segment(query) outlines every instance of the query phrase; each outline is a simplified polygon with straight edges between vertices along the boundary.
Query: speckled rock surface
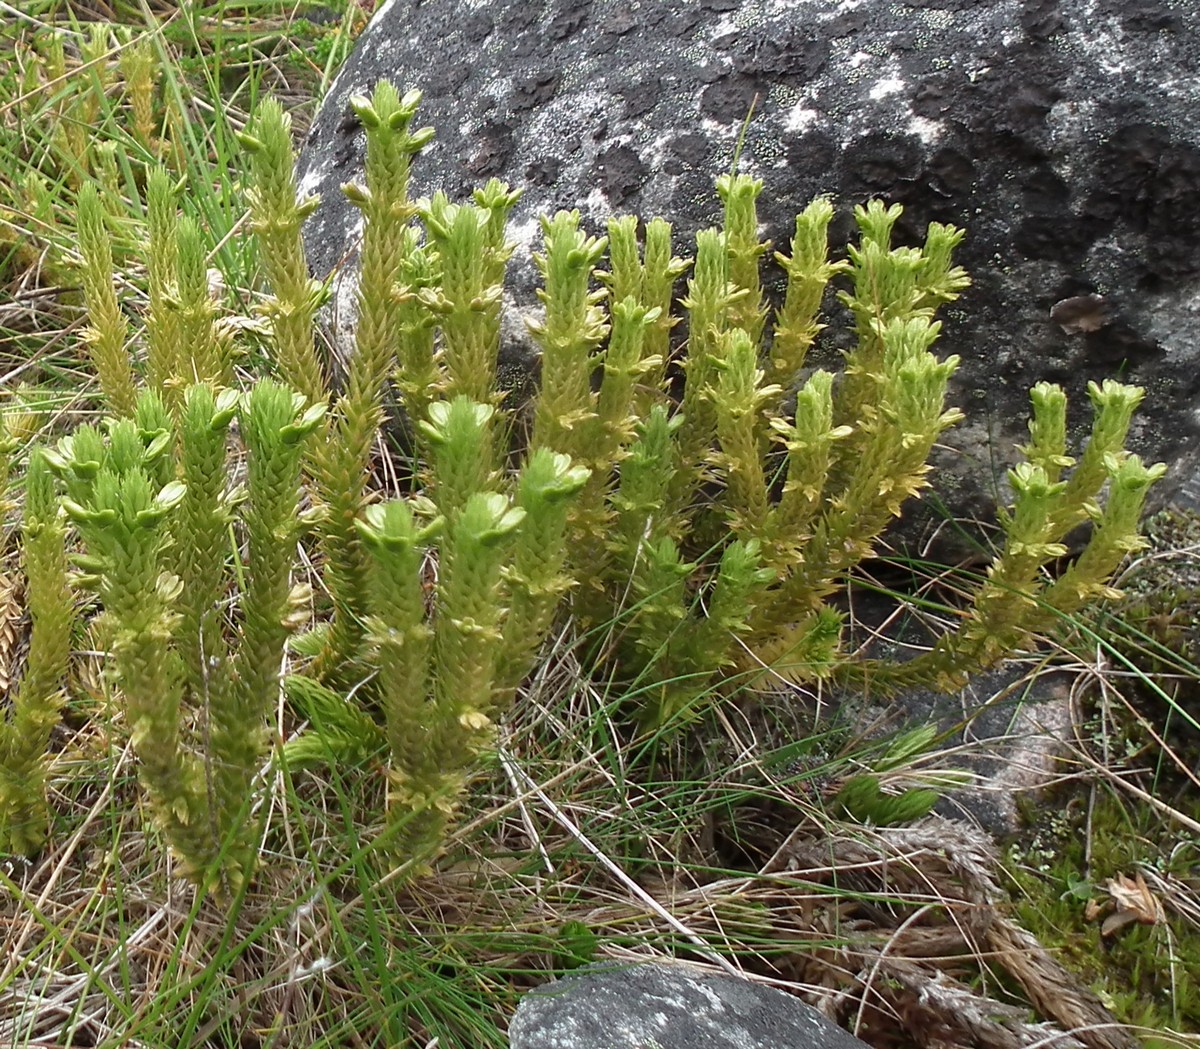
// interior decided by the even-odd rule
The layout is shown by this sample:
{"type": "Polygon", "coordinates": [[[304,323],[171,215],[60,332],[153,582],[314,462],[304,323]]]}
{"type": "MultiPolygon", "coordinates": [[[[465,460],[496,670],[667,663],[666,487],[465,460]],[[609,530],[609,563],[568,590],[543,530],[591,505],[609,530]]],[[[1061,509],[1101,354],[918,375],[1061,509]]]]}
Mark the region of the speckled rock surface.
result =
{"type": "MultiPolygon", "coordinates": [[[[1077,437],[1088,424],[1086,381],[1115,375],[1148,387],[1148,399],[1131,439],[1134,450],[1175,465],[1174,486],[1194,477],[1200,454],[1196,418],[1200,385],[1200,33],[1191,0],[737,0],[546,0],[518,4],[483,0],[390,0],[376,14],[318,116],[302,160],[303,183],[327,202],[307,231],[314,268],[324,275],[343,261],[355,238],[354,218],[336,188],[359,173],[363,138],[348,117],[347,99],[384,76],[426,95],[420,119],[439,133],[415,170],[414,190],[463,195],[493,175],[527,187],[509,234],[525,246],[536,237],[536,214],[577,205],[596,232],[611,212],[669,216],[685,253],[696,230],[720,218],[711,180],[727,168],[752,99],[759,98],[741,157],[741,169],[764,178],[764,233],[785,248],[795,212],[816,193],[833,192],[842,212],[834,236],[849,235],[851,206],[875,194],[906,206],[900,235],[914,240],[932,219],[967,226],[969,237],[958,255],[976,283],[947,315],[940,351],[963,357],[952,395],[968,418],[954,430],[936,473],[938,494],[956,514],[988,516],[997,481],[1026,436],[1027,389],[1043,378],[1069,387],[1077,437]]],[[[510,266],[515,307],[533,305],[533,270],[523,246],[510,266]]],[[[836,325],[827,331],[815,360],[834,363],[842,336],[836,325]]],[[[341,335],[353,324],[348,285],[337,299],[341,335]]],[[[512,323],[506,353],[524,353],[520,323],[512,323]]]]}
{"type": "Polygon", "coordinates": [[[907,725],[931,724],[937,726],[942,748],[950,752],[938,762],[941,768],[966,773],[962,785],[944,791],[934,810],[947,817],[979,826],[998,840],[1005,841],[1020,833],[1025,825],[1020,800],[1036,805],[1054,783],[1059,781],[1074,738],[1070,674],[1048,670],[1033,674],[1028,667],[1012,660],[972,678],[970,684],[957,694],[946,694],[924,689],[907,690],[897,698],[895,709],[880,713],[878,724],[894,728],[898,711],[907,725]]]}
{"type": "Polygon", "coordinates": [[[790,994],[733,977],[708,975],[684,966],[598,964],[580,969],[527,995],[519,1005],[509,1031],[511,1049],[772,1049],[862,1049],[865,1045],[790,994]]]}

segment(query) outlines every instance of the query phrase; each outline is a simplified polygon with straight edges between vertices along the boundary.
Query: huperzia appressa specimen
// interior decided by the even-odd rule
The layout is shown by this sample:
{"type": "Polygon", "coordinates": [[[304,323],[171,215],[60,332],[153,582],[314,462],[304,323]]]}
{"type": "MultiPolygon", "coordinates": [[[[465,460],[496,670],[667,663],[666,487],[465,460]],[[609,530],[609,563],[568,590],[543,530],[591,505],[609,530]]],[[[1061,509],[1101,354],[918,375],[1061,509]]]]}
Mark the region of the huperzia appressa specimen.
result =
{"type": "Polygon", "coordinates": [[[88,549],[82,564],[101,601],[116,681],[155,815],[191,872],[236,890],[253,866],[253,798],[270,754],[267,713],[282,693],[307,728],[282,749],[291,767],[387,757],[390,842],[418,869],[433,858],[547,632],[570,615],[611,681],[628,683],[638,730],[657,731],[693,718],[765,669],[796,681],[869,678],[874,686],[955,688],[1058,615],[1113,594],[1108,582],[1121,559],[1141,544],[1136,529],[1148,486],[1163,472],[1125,451],[1125,438],[1142,390],[1112,382],[1092,386],[1094,430],[1076,458],[1067,447],[1065,394],[1050,383],[1035,387],[1026,459],[1009,474],[1013,500],[1000,518],[1006,540],[952,629],[927,653],[900,665],[866,661],[843,650],[838,594],[906,504],[928,485],[932,446],[962,415],[945,401],[957,358],[937,355],[938,311],[969,283],[951,257],[963,231],[934,222],[916,247],[892,243],[900,208],[873,201],[854,212],[860,234],[843,259],[829,259],[830,200],[817,198],[798,215],[787,254],[758,236],[759,180],[734,172],[717,180],[724,225],[698,233],[692,259],[675,256],[669,221],[613,218],[603,236],[587,231],[575,210],[542,217],[540,309],[526,323],[541,352],[540,384],[528,404],[512,404],[497,374],[509,216],[520,191],[494,180],[465,202],[410,196],[415,160],[433,132],[415,125],[421,95],[384,85],[352,103],[369,141],[365,184],[345,187],[364,219],[356,349],[338,385],[316,349],[314,323],[327,291],[307,273],[300,226],[319,202],[298,195],[288,121],[277,103],[264,103],[248,126],[250,228],[270,287],[255,329],[265,333],[274,377],[242,395],[202,283],[196,228],[176,219],[168,182],[160,172],[147,180],[151,248],[145,365],[155,389],[138,394],[127,348],[134,336],[116,300],[102,208],[94,190],[80,193],[89,341],[110,423],[80,428],[49,457],[66,491],[65,507],[88,549]],[[831,287],[849,312],[855,341],[839,374],[807,364],[831,287]],[[394,393],[413,459],[380,490],[371,467],[394,393]],[[312,525],[320,596],[295,586],[299,533],[312,525]],[[317,617],[281,682],[286,643],[302,604],[317,617]],[[1090,523],[1088,544],[1064,567],[1066,534],[1090,523]],[[775,263],[786,280],[777,309],[763,292],[775,263]],[[245,498],[230,480],[245,455],[245,498]]]}

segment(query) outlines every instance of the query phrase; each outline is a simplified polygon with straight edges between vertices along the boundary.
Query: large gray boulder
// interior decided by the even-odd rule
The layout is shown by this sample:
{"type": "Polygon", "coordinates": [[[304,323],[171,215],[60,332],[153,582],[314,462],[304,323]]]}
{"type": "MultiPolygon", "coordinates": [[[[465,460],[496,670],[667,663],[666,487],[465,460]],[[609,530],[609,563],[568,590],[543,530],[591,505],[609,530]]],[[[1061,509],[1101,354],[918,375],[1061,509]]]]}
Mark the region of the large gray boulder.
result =
{"type": "MultiPolygon", "coordinates": [[[[413,189],[462,196],[494,175],[526,188],[509,233],[521,244],[510,268],[515,306],[532,308],[534,275],[526,247],[537,238],[537,214],[578,206],[595,232],[612,212],[667,216],[675,225],[680,254],[689,254],[694,231],[720,220],[712,179],[730,166],[739,132],[756,98],[739,166],[766,181],[761,210],[765,234],[785,249],[795,213],[814,195],[831,191],[842,209],[836,236],[851,233],[850,207],[874,195],[905,205],[900,235],[915,241],[933,219],[967,227],[969,237],[958,255],[976,283],[946,315],[941,351],[963,357],[952,397],[968,418],[953,431],[934,484],[950,513],[988,518],[1005,469],[1026,437],[1027,390],[1037,380],[1059,381],[1072,393],[1077,437],[1089,423],[1086,383],[1115,375],[1147,387],[1147,399],[1130,440],[1135,451],[1175,466],[1159,497],[1193,479],[1200,456],[1196,418],[1200,371],[1200,34],[1190,0],[695,0],[548,0],[514,4],[495,0],[389,0],[373,18],[315,120],[301,163],[304,185],[326,201],[306,231],[314,267],[322,276],[342,264],[355,243],[357,216],[340,197],[338,183],[360,176],[363,142],[346,102],[382,77],[425,92],[420,120],[439,135],[418,162],[413,189]]],[[[342,353],[352,326],[350,285],[338,292],[342,353]]],[[[841,339],[835,326],[827,332],[816,359],[834,364],[841,339]]],[[[504,353],[518,357],[528,349],[515,322],[504,353]]]]}
{"type": "Polygon", "coordinates": [[[509,1029],[510,1049],[759,1049],[863,1049],[866,1045],[794,997],[778,990],[733,977],[713,975],[682,965],[602,963],[581,968],[528,994],[521,1001],[509,1029]]]}

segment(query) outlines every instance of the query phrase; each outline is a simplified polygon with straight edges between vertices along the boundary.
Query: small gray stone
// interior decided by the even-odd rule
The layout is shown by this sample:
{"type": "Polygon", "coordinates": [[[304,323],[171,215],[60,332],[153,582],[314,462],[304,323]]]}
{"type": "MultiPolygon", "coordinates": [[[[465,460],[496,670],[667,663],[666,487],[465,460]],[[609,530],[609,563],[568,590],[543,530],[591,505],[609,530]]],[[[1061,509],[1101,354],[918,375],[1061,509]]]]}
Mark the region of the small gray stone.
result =
{"type": "Polygon", "coordinates": [[[783,1049],[862,1049],[865,1045],[795,997],[778,990],[733,977],[705,973],[684,965],[599,963],[581,968],[528,994],[519,1005],[509,1031],[511,1049],[783,1049]]]}

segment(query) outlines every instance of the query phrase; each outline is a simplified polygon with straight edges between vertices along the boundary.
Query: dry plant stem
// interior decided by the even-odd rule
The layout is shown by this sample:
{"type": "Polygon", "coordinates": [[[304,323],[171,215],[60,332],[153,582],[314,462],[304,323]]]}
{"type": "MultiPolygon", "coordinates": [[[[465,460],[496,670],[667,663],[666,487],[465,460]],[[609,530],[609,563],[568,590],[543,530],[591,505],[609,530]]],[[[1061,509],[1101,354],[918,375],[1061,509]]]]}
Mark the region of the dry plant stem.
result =
{"type": "Polygon", "coordinates": [[[1115,774],[1107,764],[1096,761],[1084,748],[1081,752],[1082,760],[1095,772],[1102,775],[1119,789],[1128,793],[1189,830],[1195,834],[1200,834],[1200,822],[1166,803],[1152,794],[1140,788],[1126,777],[1115,774]]]}
{"type": "Polygon", "coordinates": [[[507,770],[521,781],[526,789],[539,800],[555,820],[592,855],[602,863],[636,898],[677,932],[696,945],[700,954],[729,975],[740,976],[740,972],[724,956],[707,950],[707,942],[686,926],[644,889],[588,838],[582,831],[524,771],[514,762],[502,756],[507,770]]]}
{"type": "MultiPolygon", "coordinates": [[[[933,893],[953,915],[965,947],[997,961],[1018,981],[1036,1007],[1090,1049],[1134,1049],[1138,1043],[1116,1021],[1107,1008],[1028,933],[1011,922],[999,909],[1005,897],[994,878],[996,859],[991,841],[964,825],[932,817],[910,827],[884,828],[864,834],[814,837],[801,826],[779,850],[763,873],[789,873],[794,877],[821,881],[821,872],[858,871],[861,878],[874,870],[890,899],[911,894],[924,901],[933,893]]],[[[905,983],[918,977],[910,963],[890,960],[887,950],[861,949],[852,941],[846,948],[848,968],[853,972],[874,966],[890,978],[894,967],[905,983]]],[[[998,1037],[1002,1032],[990,1029],[988,1037],[998,1037]]]]}

